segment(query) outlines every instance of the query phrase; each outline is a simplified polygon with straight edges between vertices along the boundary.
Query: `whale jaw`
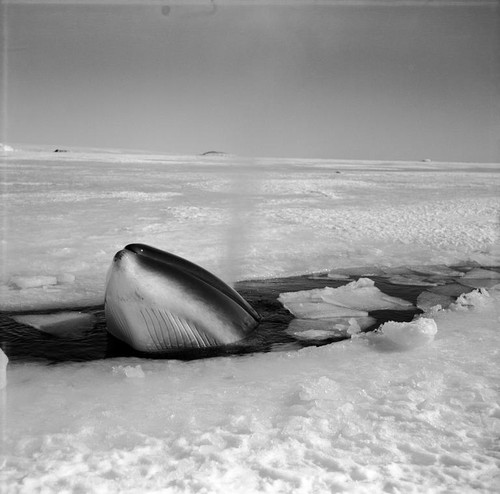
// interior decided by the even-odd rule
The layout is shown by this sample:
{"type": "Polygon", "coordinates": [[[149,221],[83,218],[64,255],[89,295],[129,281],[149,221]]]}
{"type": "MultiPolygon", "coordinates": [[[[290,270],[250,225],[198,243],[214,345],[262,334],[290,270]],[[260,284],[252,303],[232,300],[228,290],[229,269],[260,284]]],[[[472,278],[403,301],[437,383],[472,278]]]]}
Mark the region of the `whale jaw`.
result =
{"type": "Polygon", "coordinates": [[[105,312],[108,332],[138,351],[149,354],[175,352],[187,349],[198,349],[219,347],[234,343],[248,336],[259,323],[260,317],[246,301],[234,290],[217,277],[197,265],[169,253],[141,244],[131,244],[116,254],[108,274],[105,298],[105,312]]]}

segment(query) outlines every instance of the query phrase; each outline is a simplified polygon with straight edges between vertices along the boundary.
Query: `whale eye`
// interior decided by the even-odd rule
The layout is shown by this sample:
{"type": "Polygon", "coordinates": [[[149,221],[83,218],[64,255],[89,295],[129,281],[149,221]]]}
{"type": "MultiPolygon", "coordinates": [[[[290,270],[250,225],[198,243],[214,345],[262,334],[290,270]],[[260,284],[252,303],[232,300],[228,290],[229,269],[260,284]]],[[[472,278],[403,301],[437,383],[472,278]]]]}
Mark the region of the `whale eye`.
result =
{"type": "Polygon", "coordinates": [[[132,252],[138,254],[145,254],[145,251],[144,246],[143,246],[139,244],[128,244],[124,249],[132,252]]]}

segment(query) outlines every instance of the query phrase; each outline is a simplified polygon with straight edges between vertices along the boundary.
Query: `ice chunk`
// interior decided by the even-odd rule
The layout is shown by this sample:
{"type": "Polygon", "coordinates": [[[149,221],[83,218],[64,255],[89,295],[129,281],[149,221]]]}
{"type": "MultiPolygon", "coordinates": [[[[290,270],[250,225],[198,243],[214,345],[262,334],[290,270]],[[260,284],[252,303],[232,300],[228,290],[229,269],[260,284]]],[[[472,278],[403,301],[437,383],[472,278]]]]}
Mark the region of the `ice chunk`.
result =
{"type": "Polygon", "coordinates": [[[388,281],[393,284],[399,285],[418,286],[435,286],[439,284],[431,281],[426,281],[423,277],[415,275],[396,275],[389,278],[388,281]]]}
{"type": "Polygon", "coordinates": [[[375,324],[376,319],[371,317],[366,316],[364,317],[342,317],[326,319],[293,319],[290,323],[286,332],[298,339],[326,339],[338,337],[346,337],[350,335],[355,334],[375,324]]]}
{"type": "Polygon", "coordinates": [[[81,312],[67,311],[50,314],[32,314],[13,316],[14,320],[20,323],[31,326],[41,331],[60,337],[79,337],[85,332],[89,330],[94,326],[95,318],[93,315],[81,312]]]}
{"type": "Polygon", "coordinates": [[[348,275],[337,273],[336,273],[331,272],[327,274],[328,279],[337,280],[343,281],[341,280],[346,280],[350,279],[350,276],[348,275]]]}
{"type": "Polygon", "coordinates": [[[370,310],[394,309],[399,310],[411,309],[413,305],[409,302],[395,297],[388,296],[375,287],[373,281],[367,278],[360,278],[359,280],[337,288],[326,287],[322,289],[317,289],[293,292],[280,293],[279,300],[295,317],[307,319],[322,319],[336,317],[358,317],[367,316],[370,310]]]}
{"type": "Polygon", "coordinates": [[[500,273],[495,271],[480,268],[476,268],[471,270],[465,274],[464,279],[495,279],[500,281],[500,273]]]}
{"type": "Polygon", "coordinates": [[[447,285],[434,287],[428,289],[428,291],[434,293],[448,296],[453,297],[459,297],[462,293],[466,293],[472,291],[472,289],[460,284],[455,283],[447,285]]]}
{"type": "Polygon", "coordinates": [[[434,319],[426,318],[419,318],[410,322],[402,322],[402,323],[390,321],[384,324],[374,332],[370,333],[366,333],[365,337],[372,343],[382,350],[391,351],[395,351],[408,350],[425,345],[433,341],[438,328],[434,319]]]}
{"type": "Polygon", "coordinates": [[[6,386],[7,382],[6,371],[7,370],[8,358],[3,351],[1,347],[0,349],[0,389],[2,389],[6,386]]]}
{"type": "Polygon", "coordinates": [[[40,275],[38,276],[14,276],[11,278],[9,283],[17,288],[21,289],[42,287],[57,284],[57,278],[54,276],[44,276],[40,275]]]}
{"type": "Polygon", "coordinates": [[[431,308],[440,305],[442,309],[446,309],[453,302],[453,298],[449,296],[435,293],[427,291],[424,291],[418,296],[417,301],[417,307],[427,312],[431,308]]]}
{"type": "Polygon", "coordinates": [[[381,276],[385,274],[384,270],[378,267],[354,267],[350,268],[341,268],[335,269],[329,272],[328,276],[335,279],[334,276],[358,277],[381,276]]]}
{"type": "Polygon", "coordinates": [[[500,283],[500,273],[495,271],[477,268],[470,271],[462,278],[458,280],[460,284],[471,287],[476,288],[491,288],[500,283]]]}
{"type": "Polygon", "coordinates": [[[405,300],[387,295],[375,287],[374,281],[368,278],[360,278],[358,281],[352,282],[344,286],[334,289],[328,287],[324,289],[321,298],[326,302],[332,304],[366,311],[375,310],[392,309],[401,310],[413,308],[413,304],[405,300]]]}
{"type": "Polygon", "coordinates": [[[281,297],[281,294],[279,299],[283,306],[292,313],[295,317],[307,319],[315,319],[341,317],[349,317],[368,316],[368,312],[335,305],[327,302],[311,302],[289,301],[281,297]]]}
{"type": "Polygon", "coordinates": [[[452,277],[460,277],[464,275],[464,273],[460,271],[451,268],[445,265],[430,265],[428,266],[409,266],[412,270],[418,273],[425,275],[439,276],[452,277]]]}
{"type": "Polygon", "coordinates": [[[450,309],[456,311],[461,311],[468,310],[474,308],[480,308],[485,306],[489,302],[490,296],[487,290],[483,289],[479,289],[473,291],[469,293],[463,294],[457,299],[455,303],[450,306],[450,309]]]}

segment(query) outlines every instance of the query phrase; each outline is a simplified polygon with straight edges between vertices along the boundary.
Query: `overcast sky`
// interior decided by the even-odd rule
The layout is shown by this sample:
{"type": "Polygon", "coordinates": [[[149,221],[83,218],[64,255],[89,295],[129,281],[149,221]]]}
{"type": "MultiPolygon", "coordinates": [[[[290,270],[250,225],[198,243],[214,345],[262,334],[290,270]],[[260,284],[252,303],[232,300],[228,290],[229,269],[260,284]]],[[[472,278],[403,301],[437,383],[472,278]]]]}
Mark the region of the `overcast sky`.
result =
{"type": "Polygon", "coordinates": [[[500,9],[499,2],[382,2],[377,0],[361,2],[296,1],[286,2],[217,1],[175,2],[160,1],[60,2],[55,4],[11,1],[2,3],[2,46],[3,142],[73,146],[125,148],[188,154],[219,150],[246,156],[317,157],[346,159],[424,159],[472,161],[500,161],[500,9]]]}

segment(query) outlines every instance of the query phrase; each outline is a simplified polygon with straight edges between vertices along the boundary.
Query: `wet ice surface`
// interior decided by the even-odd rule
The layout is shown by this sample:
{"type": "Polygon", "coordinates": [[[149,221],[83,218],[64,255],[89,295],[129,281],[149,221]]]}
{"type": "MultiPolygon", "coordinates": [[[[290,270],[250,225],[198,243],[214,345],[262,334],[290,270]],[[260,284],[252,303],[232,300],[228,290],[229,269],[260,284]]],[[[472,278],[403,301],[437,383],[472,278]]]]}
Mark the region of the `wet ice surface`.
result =
{"type": "MultiPolygon", "coordinates": [[[[245,294],[258,293],[252,301],[283,319],[278,294],[296,290],[274,277],[323,271],[324,286],[339,286],[362,277],[374,279],[387,295],[405,298],[415,305],[422,292],[453,298],[447,310],[426,307],[425,317],[435,321],[437,328],[433,342],[390,350],[361,335],[329,345],[287,349],[189,361],[160,360],[125,357],[48,365],[44,362],[10,360],[7,369],[7,386],[2,390],[0,484],[8,492],[219,492],[496,492],[499,481],[499,294],[492,273],[483,278],[449,273],[460,265],[498,273],[498,165],[364,163],[312,160],[236,160],[218,157],[148,157],[136,155],[24,154],[14,152],[2,164],[4,218],[3,263],[0,292],[3,312],[101,307],[106,270],[114,253],[131,241],[149,243],[195,261],[229,281],[249,279],[245,294]],[[390,277],[411,277],[418,266],[417,279],[431,281],[434,285],[395,285],[390,277]],[[461,279],[485,286],[481,280],[490,280],[488,291],[478,292],[461,279]],[[39,284],[46,275],[52,283],[39,284]]],[[[56,336],[42,335],[44,342],[56,340],[56,336]]],[[[298,286],[299,291],[319,286],[298,286]]]]}

